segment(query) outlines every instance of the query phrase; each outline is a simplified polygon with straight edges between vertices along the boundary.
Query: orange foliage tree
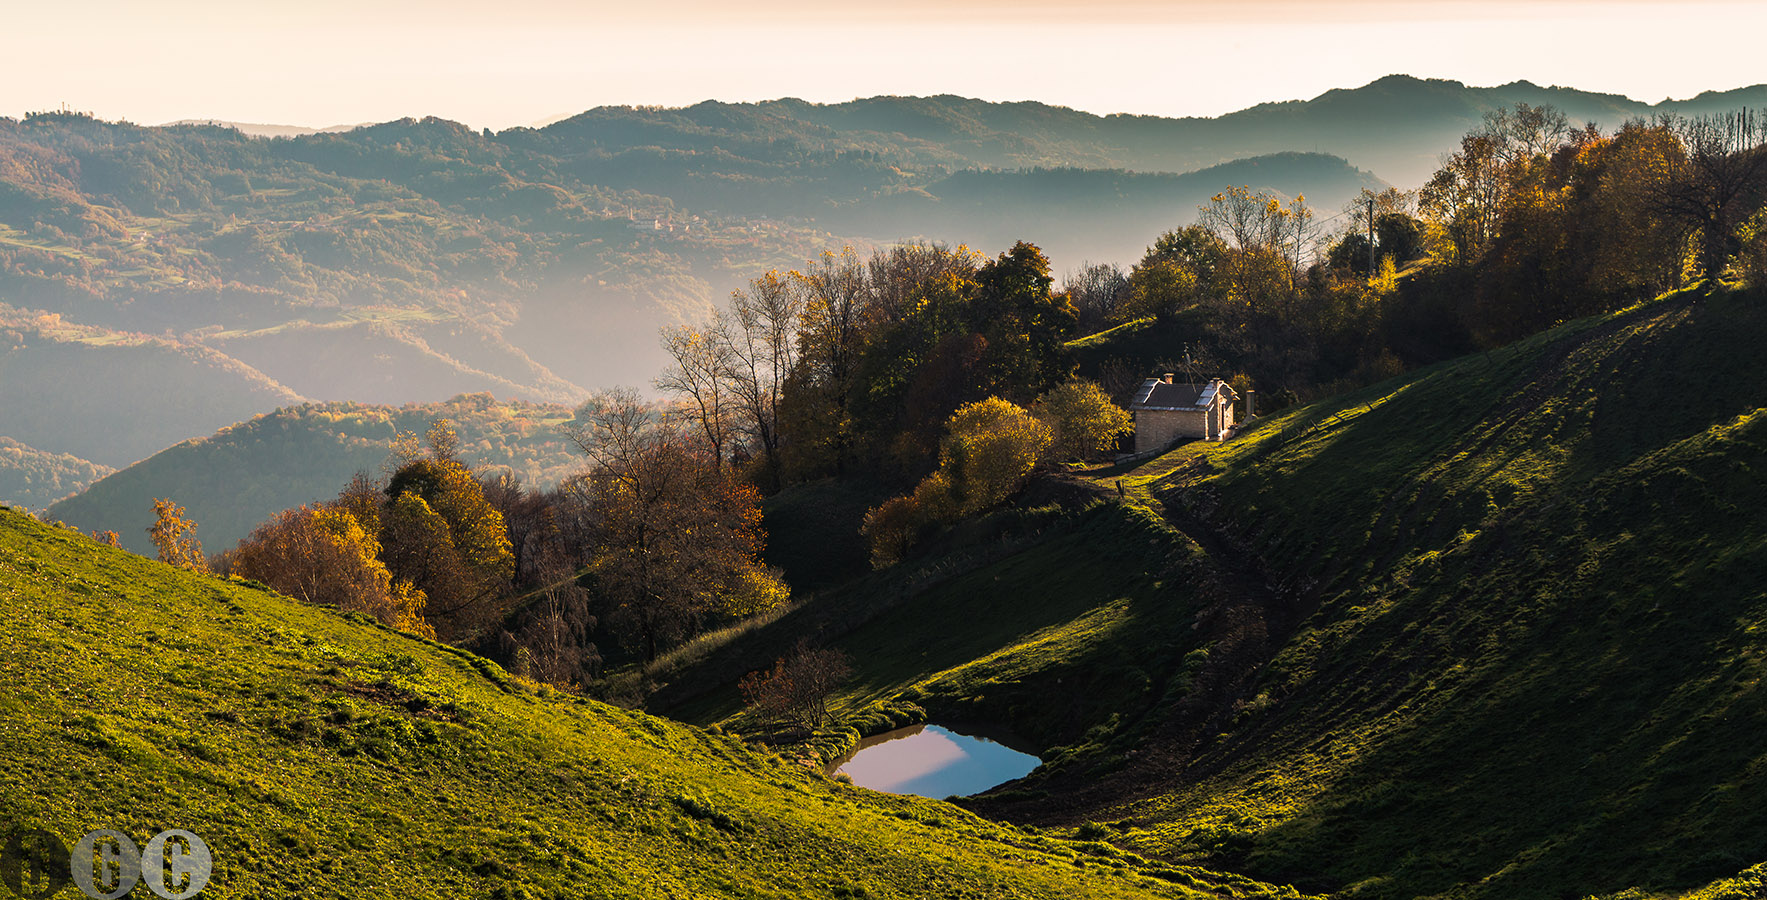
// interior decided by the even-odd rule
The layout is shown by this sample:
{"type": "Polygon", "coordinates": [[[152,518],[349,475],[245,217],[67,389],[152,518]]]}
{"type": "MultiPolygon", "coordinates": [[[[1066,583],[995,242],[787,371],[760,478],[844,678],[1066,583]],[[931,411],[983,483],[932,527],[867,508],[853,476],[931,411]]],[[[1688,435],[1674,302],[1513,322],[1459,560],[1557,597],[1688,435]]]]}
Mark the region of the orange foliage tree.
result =
{"type": "Polygon", "coordinates": [[[434,632],[423,617],[424,594],[407,582],[395,581],[379,559],[380,545],[352,514],[337,506],[301,507],[281,512],[251,533],[227,558],[229,573],[258,580],[282,593],[310,603],[367,613],[394,627],[431,637],[434,632]]]}

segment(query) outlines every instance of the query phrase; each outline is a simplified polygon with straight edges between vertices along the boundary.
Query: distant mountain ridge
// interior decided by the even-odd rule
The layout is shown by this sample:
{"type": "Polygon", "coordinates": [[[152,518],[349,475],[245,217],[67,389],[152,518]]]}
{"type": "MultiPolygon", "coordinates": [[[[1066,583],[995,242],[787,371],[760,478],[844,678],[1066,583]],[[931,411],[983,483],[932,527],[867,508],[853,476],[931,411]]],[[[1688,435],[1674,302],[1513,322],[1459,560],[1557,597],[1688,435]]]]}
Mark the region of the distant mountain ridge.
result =
{"type": "Polygon", "coordinates": [[[1767,83],[1651,104],[1619,95],[1535,85],[1525,80],[1493,87],[1472,87],[1458,81],[1391,75],[1357,88],[1334,89],[1309,100],[1269,102],[1214,118],[1172,118],[1132,114],[1099,115],[1035,102],[998,103],[949,95],[922,97],[879,96],[835,104],[816,104],[792,98],[749,104],[707,102],[680,109],[601,107],[547,126],[543,131],[579,135],[592,131],[635,146],[643,140],[687,150],[706,137],[792,123],[833,143],[858,147],[889,134],[900,135],[927,160],[956,161],[978,167],[1073,166],[1181,173],[1243,158],[1290,151],[1308,151],[1336,155],[1399,186],[1416,187],[1437,167],[1438,155],[1450,149],[1486,112],[1520,103],[1555,105],[1575,123],[1592,121],[1609,130],[1630,118],[1660,114],[1703,115],[1739,108],[1767,106],[1767,83]]]}
{"type": "Polygon", "coordinates": [[[1198,205],[1229,184],[1304,196],[1326,221],[1363,187],[1416,185],[1485,111],[1513,102],[1555,103],[1573,118],[1613,125],[1628,117],[1666,112],[1696,114],[1767,101],[1763,85],[1661,104],[1521,82],[1493,88],[1394,76],[1308,100],[1266,104],[1215,119],[1102,116],[1034,102],[994,103],[957,97],[877,97],[830,105],[793,99],[674,108],[598,107],[546,126],[491,133],[433,117],[267,139],[249,133],[277,127],[201,122],[149,128],[63,112],[0,120],[0,306],[93,330],[76,352],[121,365],[62,378],[72,345],[62,346],[54,364],[21,377],[41,334],[10,349],[0,434],[41,449],[119,467],[245,416],[304,399],[432,403],[466,391],[568,404],[594,386],[649,383],[667,361],[655,338],[659,326],[701,320],[732,291],[766,269],[797,267],[819,251],[917,238],[996,252],[1021,239],[1041,245],[1060,274],[1088,261],[1132,264],[1160,232],[1192,221],[1198,205]],[[138,403],[105,405],[126,392],[74,399],[101,384],[156,385],[147,337],[235,372],[217,389],[158,390],[138,403]],[[70,409],[113,410],[121,417],[94,429],[70,409]],[[202,415],[166,414],[167,403],[210,407],[202,415]]]}
{"type": "Polygon", "coordinates": [[[197,126],[209,126],[235,129],[243,134],[259,137],[296,137],[312,134],[345,132],[371,124],[366,122],[347,125],[336,125],[321,127],[241,122],[211,119],[183,119],[165,123],[160,127],[197,126]]]}

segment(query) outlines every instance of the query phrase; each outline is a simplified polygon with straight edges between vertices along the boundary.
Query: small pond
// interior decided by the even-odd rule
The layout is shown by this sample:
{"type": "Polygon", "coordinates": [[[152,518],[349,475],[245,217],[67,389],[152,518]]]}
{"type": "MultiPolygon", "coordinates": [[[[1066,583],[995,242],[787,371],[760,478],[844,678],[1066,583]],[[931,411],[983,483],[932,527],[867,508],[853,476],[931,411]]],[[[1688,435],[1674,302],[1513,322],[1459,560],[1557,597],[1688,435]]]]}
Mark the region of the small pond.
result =
{"type": "Polygon", "coordinates": [[[880,791],[938,798],[976,794],[1025,775],[1041,763],[1037,757],[1010,748],[990,738],[964,734],[938,725],[916,725],[879,734],[861,741],[853,754],[830,765],[829,775],[847,774],[854,784],[880,791]]]}

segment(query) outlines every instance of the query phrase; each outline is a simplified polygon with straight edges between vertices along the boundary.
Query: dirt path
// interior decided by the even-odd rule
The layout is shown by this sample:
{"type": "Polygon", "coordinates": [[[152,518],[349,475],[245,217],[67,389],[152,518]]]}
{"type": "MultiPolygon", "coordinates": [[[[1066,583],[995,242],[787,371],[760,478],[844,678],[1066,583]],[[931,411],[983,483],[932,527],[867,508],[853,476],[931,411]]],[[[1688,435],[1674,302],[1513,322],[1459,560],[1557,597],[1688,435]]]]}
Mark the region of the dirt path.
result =
{"type": "MultiPolygon", "coordinates": [[[[1303,619],[1308,602],[1303,592],[1274,584],[1258,556],[1219,532],[1186,506],[1177,490],[1158,490],[1159,482],[1192,461],[1190,455],[1174,452],[1136,466],[1101,469],[1078,476],[1100,493],[1152,511],[1203,551],[1203,560],[1184,576],[1193,580],[1202,606],[1193,626],[1198,631],[1195,646],[1208,648],[1209,659],[1180,698],[1142,711],[1144,741],[1134,749],[1124,770],[1102,778],[1061,777],[1050,783],[1047,800],[994,808],[986,801],[973,802],[979,812],[1042,825],[1069,825],[1104,815],[1128,802],[1164,793],[1207,776],[1219,763],[1199,769],[1199,761],[1209,754],[1219,735],[1229,730],[1244,704],[1253,698],[1258,675],[1303,619]]],[[[1179,675],[1179,660],[1172,660],[1151,695],[1166,696],[1169,680],[1179,675]]]]}

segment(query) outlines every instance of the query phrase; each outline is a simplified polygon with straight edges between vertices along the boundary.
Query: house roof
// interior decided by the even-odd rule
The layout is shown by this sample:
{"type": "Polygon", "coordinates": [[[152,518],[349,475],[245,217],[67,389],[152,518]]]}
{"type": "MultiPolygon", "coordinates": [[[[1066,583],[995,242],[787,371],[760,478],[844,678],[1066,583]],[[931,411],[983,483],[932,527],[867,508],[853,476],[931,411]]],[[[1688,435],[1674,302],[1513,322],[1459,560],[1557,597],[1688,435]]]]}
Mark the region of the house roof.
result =
{"type": "Polygon", "coordinates": [[[1167,383],[1159,378],[1147,379],[1138,390],[1130,404],[1131,410],[1201,411],[1208,408],[1219,391],[1228,403],[1238,397],[1232,388],[1219,379],[1213,379],[1208,384],[1167,383]]]}

